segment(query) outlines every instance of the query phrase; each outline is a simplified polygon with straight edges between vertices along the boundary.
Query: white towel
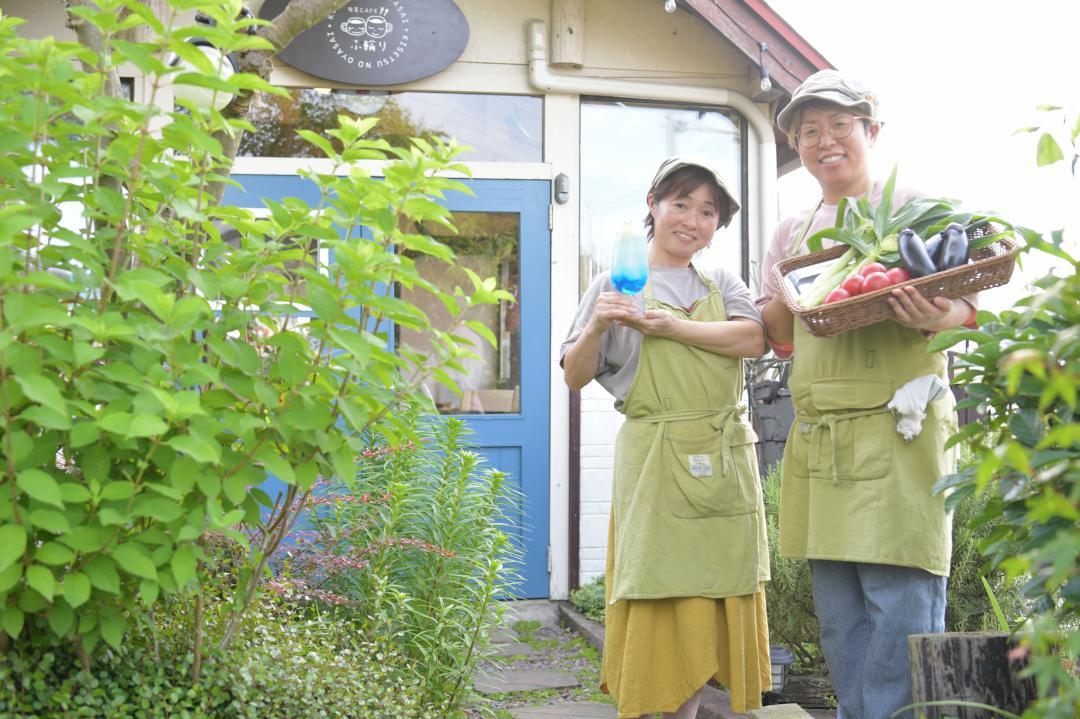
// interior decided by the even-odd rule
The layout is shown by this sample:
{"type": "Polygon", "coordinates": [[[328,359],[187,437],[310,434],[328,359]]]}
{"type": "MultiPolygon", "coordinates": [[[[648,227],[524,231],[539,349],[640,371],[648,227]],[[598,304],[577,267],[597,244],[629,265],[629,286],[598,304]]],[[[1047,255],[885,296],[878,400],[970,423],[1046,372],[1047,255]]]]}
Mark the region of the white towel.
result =
{"type": "Polygon", "coordinates": [[[893,410],[897,418],[896,429],[908,442],[912,441],[921,431],[927,405],[945,396],[949,389],[948,385],[936,375],[930,374],[919,377],[908,382],[897,390],[887,407],[893,410]]]}

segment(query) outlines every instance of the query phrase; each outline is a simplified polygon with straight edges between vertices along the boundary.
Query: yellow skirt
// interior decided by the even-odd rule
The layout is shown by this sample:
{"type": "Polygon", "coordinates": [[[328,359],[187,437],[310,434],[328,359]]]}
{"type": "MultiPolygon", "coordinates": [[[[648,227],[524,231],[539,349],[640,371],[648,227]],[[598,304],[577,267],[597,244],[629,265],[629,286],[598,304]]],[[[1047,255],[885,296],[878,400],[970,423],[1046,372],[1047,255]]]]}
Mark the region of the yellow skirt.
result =
{"type": "MultiPolygon", "coordinates": [[[[628,719],[655,712],[674,712],[712,678],[729,689],[732,710],[741,713],[761,706],[761,693],[771,689],[771,667],[764,587],[757,594],[719,599],[694,597],[653,600],[623,600],[606,607],[605,635],[601,671],[601,689],[615,699],[619,719],[628,719]]],[[[614,563],[614,523],[609,528],[606,568],[610,580],[614,563]]],[[[610,598],[610,581],[606,590],[610,598]]]]}

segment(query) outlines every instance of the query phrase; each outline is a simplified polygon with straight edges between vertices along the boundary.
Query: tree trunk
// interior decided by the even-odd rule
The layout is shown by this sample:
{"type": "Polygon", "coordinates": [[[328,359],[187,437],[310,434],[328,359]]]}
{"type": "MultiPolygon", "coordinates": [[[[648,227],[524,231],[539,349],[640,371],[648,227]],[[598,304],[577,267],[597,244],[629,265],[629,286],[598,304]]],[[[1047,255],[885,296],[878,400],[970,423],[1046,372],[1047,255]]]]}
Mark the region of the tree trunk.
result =
{"type": "MultiPolygon", "coordinates": [[[[914,702],[943,702],[953,700],[978,703],[1019,714],[1036,698],[1035,679],[1019,677],[1025,662],[1010,662],[1008,654],[1015,644],[1006,633],[972,632],[912,635],[908,639],[914,702]]],[[[961,706],[931,706],[915,709],[915,716],[925,716],[929,719],[948,716],[960,719],[981,719],[1001,716],[988,710],[961,706]]]]}

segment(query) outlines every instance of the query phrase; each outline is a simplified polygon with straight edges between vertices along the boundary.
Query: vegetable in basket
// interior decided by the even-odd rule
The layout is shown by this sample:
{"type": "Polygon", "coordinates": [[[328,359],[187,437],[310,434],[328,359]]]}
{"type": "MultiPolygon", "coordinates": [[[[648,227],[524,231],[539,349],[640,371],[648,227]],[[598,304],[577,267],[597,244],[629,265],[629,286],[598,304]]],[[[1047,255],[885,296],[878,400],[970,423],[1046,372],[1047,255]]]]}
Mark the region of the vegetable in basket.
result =
{"type": "Polygon", "coordinates": [[[969,251],[969,243],[966,232],[962,226],[956,223],[952,223],[942,231],[942,247],[940,259],[936,262],[937,270],[942,271],[962,265],[967,262],[969,251]]]}
{"type": "MultiPolygon", "coordinates": [[[[824,238],[848,245],[848,250],[822,271],[799,301],[803,307],[810,308],[820,305],[852,275],[862,275],[861,293],[870,292],[863,269],[872,263],[881,263],[880,271],[887,273],[904,265],[914,279],[943,269],[949,239],[953,243],[949,259],[959,265],[966,261],[968,252],[987,245],[1006,235],[1013,235],[1013,225],[995,216],[984,213],[960,212],[957,201],[943,198],[916,198],[893,210],[892,199],[896,177],[895,166],[884,188],[881,202],[875,209],[866,197],[840,199],[835,226],[821,230],[808,239],[807,246],[812,252],[821,251],[824,238]],[[968,243],[967,230],[992,223],[1004,226],[1004,231],[991,233],[968,243]],[[920,261],[915,267],[902,261],[905,249],[913,256],[921,249],[920,261]],[[930,257],[935,251],[940,253],[943,267],[938,267],[930,257]],[[931,236],[936,245],[928,249],[920,236],[931,236]]],[[[902,275],[894,273],[887,284],[896,284],[902,275]]],[[[885,287],[881,278],[875,278],[875,288],[885,287]]],[[[833,301],[845,299],[833,294],[833,301]]]]}
{"type": "Polygon", "coordinates": [[[917,278],[935,273],[937,269],[922,238],[910,228],[905,228],[899,233],[898,242],[900,254],[904,264],[912,276],[917,278]]]}

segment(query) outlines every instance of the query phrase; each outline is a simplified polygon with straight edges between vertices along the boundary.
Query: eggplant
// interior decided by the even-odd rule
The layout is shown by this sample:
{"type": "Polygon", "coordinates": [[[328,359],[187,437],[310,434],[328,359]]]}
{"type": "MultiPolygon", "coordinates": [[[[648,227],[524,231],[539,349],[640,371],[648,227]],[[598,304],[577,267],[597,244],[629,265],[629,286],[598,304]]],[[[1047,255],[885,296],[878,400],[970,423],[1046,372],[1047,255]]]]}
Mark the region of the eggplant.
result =
{"type": "Polygon", "coordinates": [[[922,277],[935,273],[937,270],[927,251],[924,241],[911,228],[905,228],[898,234],[898,242],[899,252],[904,265],[908,270],[912,278],[922,277]]]}
{"type": "Polygon", "coordinates": [[[936,268],[940,269],[941,252],[943,247],[943,238],[941,233],[937,233],[926,241],[925,246],[928,254],[932,262],[936,268]]]}
{"type": "Polygon", "coordinates": [[[936,264],[939,270],[945,270],[960,266],[968,262],[969,242],[963,227],[956,223],[952,223],[941,232],[943,238],[941,250],[941,258],[936,264]]]}

